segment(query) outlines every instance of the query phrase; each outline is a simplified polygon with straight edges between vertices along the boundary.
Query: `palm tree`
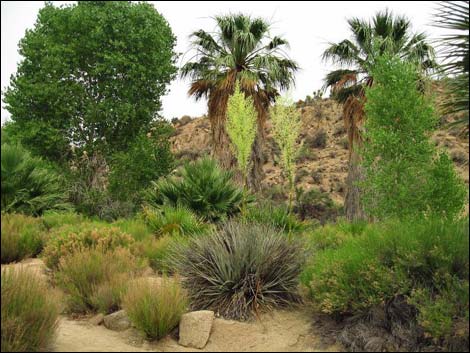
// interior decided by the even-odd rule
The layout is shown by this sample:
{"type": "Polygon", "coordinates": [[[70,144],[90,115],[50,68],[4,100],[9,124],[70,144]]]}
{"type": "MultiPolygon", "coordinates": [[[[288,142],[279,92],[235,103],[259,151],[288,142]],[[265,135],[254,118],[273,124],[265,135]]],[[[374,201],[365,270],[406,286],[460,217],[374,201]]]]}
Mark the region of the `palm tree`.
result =
{"type": "Polygon", "coordinates": [[[436,15],[437,19],[435,22],[437,27],[443,28],[452,31],[441,38],[440,55],[443,62],[441,69],[444,74],[450,76],[448,91],[452,93],[449,98],[444,101],[444,113],[461,113],[465,116],[456,122],[457,124],[468,125],[469,121],[469,56],[469,1],[446,1],[440,3],[439,9],[436,15]]]}
{"type": "Polygon", "coordinates": [[[352,39],[346,39],[338,43],[331,43],[323,54],[323,60],[341,65],[341,69],[335,70],[327,74],[324,88],[330,88],[332,97],[343,104],[343,116],[348,135],[350,149],[349,162],[349,169],[345,202],[346,217],[350,220],[364,219],[365,215],[362,208],[358,183],[361,179],[360,157],[357,151],[362,142],[361,128],[364,117],[365,87],[373,85],[373,78],[369,73],[377,57],[387,52],[398,56],[404,60],[416,62],[425,71],[435,66],[433,49],[426,41],[425,33],[414,33],[410,31],[411,23],[407,18],[400,16],[395,16],[387,10],[375,15],[371,21],[354,18],[347,20],[352,34],[352,39]]]}
{"type": "Polygon", "coordinates": [[[248,96],[252,97],[258,114],[257,125],[257,137],[253,145],[252,158],[253,166],[250,175],[250,183],[255,189],[259,188],[262,170],[262,146],[264,138],[264,125],[267,118],[268,106],[274,101],[279,89],[288,89],[294,82],[294,74],[299,66],[286,56],[285,48],[289,46],[286,40],[277,36],[269,37],[270,24],[261,18],[254,18],[241,14],[232,14],[224,16],[216,16],[217,29],[215,33],[211,33],[201,30],[192,33],[193,47],[198,53],[181,68],[181,77],[190,77],[192,82],[188,93],[198,99],[205,97],[208,101],[208,115],[211,122],[213,153],[223,167],[228,168],[233,164],[233,157],[229,147],[229,138],[225,129],[227,104],[229,96],[233,93],[236,80],[240,82],[240,89],[248,96]]]}

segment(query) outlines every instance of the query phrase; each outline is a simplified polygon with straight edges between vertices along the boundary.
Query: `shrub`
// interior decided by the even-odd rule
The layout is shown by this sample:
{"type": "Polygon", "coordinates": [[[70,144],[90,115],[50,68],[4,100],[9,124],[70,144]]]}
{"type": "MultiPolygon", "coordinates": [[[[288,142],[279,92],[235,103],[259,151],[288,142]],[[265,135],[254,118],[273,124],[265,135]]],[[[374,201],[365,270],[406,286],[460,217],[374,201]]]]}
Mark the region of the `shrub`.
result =
{"type": "Polygon", "coordinates": [[[45,210],[52,209],[69,209],[70,205],[66,203],[66,194],[62,188],[61,181],[58,175],[43,161],[36,157],[32,157],[29,152],[18,145],[1,144],[1,206],[2,212],[19,212],[30,215],[41,215],[45,210]]]}
{"type": "Polygon", "coordinates": [[[322,149],[326,148],[328,139],[328,134],[322,129],[320,129],[312,136],[306,140],[306,144],[311,148],[318,148],[322,149]]]}
{"type": "Polygon", "coordinates": [[[71,312],[83,313],[100,309],[106,312],[120,307],[120,295],[124,290],[125,284],[130,278],[138,273],[146,264],[140,261],[132,255],[128,249],[118,248],[110,251],[104,251],[101,249],[84,249],[69,254],[61,258],[56,278],[58,284],[68,296],[68,306],[71,312]]]}
{"type": "Polygon", "coordinates": [[[243,199],[243,191],[234,184],[232,180],[232,173],[221,169],[217,164],[217,162],[208,158],[204,158],[192,163],[186,163],[179,171],[176,176],[163,179],[153,183],[153,187],[147,191],[145,199],[152,206],[157,208],[162,205],[170,205],[175,207],[181,205],[186,207],[205,220],[216,221],[238,213],[243,199]]]}
{"type": "Polygon", "coordinates": [[[200,220],[188,209],[179,205],[175,207],[166,205],[163,205],[158,208],[144,207],[142,214],[145,221],[151,230],[156,234],[160,236],[165,234],[176,235],[188,235],[199,234],[205,231],[209,227],[200,220]]]}
{"type": "Polygon", "coordinates": [[[85,217],[82,215],[74,212],[52,211],[46,211],[42,216],[42,220],[47,229],[58,228],[64,225],[78,225],[86,221],[85,217]]]}
{"type": "Polygon", "coordinates": [[[317,219],[322,225],[330,221],[334,221],[340,214],[340,209],[333,201],[328,194],[320,192],[314,189],[305,192],[301,189],[297,189],[296,201],[294,207],[294,212],[301,220],[310,219],[317,219]]]}
{"type": "Polygon", "coordinates": [[[46,350],[53,338],[58,321],[59,310],[56,298],[47,287],[45,283],[35,274],[26,270],[21,270],[10,268],[6,269],[2,267],[1,274],[1,352],[28,352],[46,350]]]}
{"type": "Polygon", "coordinates": [[[236,223],[232,222],[224,225],[221,229],[207,236],[191,239],[189,245],[180,251],[175,260],[179,272],[185,275],[182,282],[188,291],[191,302],[195,309],[208,309],[213,310],[228,318],[246,319],[259,309],[265,309],[281,306],[285,306],[299,301],[301,297],[297,294],[298,276],[303,266],[304,258],[301,243],[289,239],[282,234],[265,225],[236,223]]]}
{"type": "Polygon", "coordinates": [[[136,281],[136,284],[129,289],[123,299],[123,305],[130,319],[137,328],[143,332],[150,339],[159,339],[165,336],[178,325],[182,315],[185,311],[187,307],[187,299],[181,287],[177,281],[164,278],[161,284],[147,280],[136,281]]]}
{"type": "Polygon", "coordinates": [[[255,222],[272,226],[278,230],[288,233],[294,233],[302,232],[310,228],[311,224],[300,220],[294,215],[289,213],[287,207],[283,206],[275,206],[266,203],[264,204],[260,204],[254,205],[248,209],[246,213],[243,214],[243,219],[249,222],[255,222]]]}
{"type": "Polygon", "coordinates": [[[395,221],[363,227],[359,226],[353,231],[357,234],[347,237],[338,244],[317,254],[304,271],[302,275],[302,282],[309,287],[311,295],[320,310],[329,314],[342,315],[352,315],[365,314],[375,306],[383,306],[399,297],[409,297],[408,304],[413,304],[418,311],[417,322],[436,339],[448,339],[455,322],[468,316],[468,290],[469,260],[469,241],[468,220],[456,222],[445,220],[426,220],[415,219],[404,221],[395,221]]]}
{"type": "Polygon", "coordinates": [[[43,245],[43,238],[45,229],[40,219],[20,214],[1,214],[1,263],[6,263],[18,261],[31,256],[35,256],[41,252],[43,245]]]}
{"type": "Polygon", "coordinates": [[[135,241],[139,241],[147,239],[154,236],[150,228],[143,219],[139,218],[134,218],[132,219],[121,219],[114,222],[111,225],[118,228],[123,232],[128,234],[132,236],[135,241]]]}
{"type": "Polygon", "coordinates": [[[119,247],[126,247],[133,243],[133,238],[128,234],[123,232],[115,227],[110,227],[106,225],[100,225],[93,222],[88,224],[82,224],[78,227],[67,227],[60,228],[51,234],[48,242],[44,249],[43,255],[46,265],[51,268],[57,268],[61,257],[66,256],[75,252],[87,249],[99,249],[103,251],[113,250],[119,247]]]}

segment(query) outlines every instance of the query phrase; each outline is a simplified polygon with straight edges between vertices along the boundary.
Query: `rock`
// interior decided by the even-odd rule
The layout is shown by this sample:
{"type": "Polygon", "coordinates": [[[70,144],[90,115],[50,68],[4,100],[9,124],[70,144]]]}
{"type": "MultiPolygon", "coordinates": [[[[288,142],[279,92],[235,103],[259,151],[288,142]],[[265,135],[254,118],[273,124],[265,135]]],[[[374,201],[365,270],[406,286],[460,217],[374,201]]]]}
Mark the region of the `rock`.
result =
{"type": "Polygon", "coordinates": [[[116,312],[109,315],[104,316],[103,320],[104,322],[104,326],[109,329],[111,330],[118,331],[122,331],[127,329],[131,327],[131,323],[128,317],[126,312],[123,310],[121,310],[116,312]]]}
{"type": "Polygon", "coordinates": [[[191,117],[187,115],[184,115],[179,121],[180,125],[183,126],[187,124],[192,121],[191,117]]]}
{"type": "Polygon", "coordinates": [[[104,315],[100,313],[101,314],[98,314],[89,319],[89,323],[91,323],[93,325],[97,326],[102,324],[104,320],[104,315]]]}
{"type": "Polygon", "coordinates": [[[214,319],[214,311],[197,311],[195,312],[191,312],[183,315],[179,327],[179,344],[186,347],[190,347],[200,349],[204,348],[209,339],[214,319]]]}

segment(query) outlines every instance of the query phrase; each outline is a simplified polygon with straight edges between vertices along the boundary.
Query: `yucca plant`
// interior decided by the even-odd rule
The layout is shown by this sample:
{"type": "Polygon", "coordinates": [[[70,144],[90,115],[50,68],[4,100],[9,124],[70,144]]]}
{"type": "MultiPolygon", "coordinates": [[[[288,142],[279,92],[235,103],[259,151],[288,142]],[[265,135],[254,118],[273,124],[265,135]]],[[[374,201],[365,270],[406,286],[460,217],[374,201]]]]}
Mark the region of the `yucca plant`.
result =
{"type": "Polygon", "coordinates": [[[217,311],[224,317],[243,320],[262,310],[270,309],[276,307],[284,307],[301,300],[297,292],[298,277],[302,269],[304,261],[304,256],[301,244],[296,241],[288,239],[285,235],[266,225],[230,222],[220,229],[205,237],[193,238],[188,246],[182,248],[174,260],[179,272],[186,276],[182,279],[184,287],[188,290],[190,299],[194,309],[207,309],[217,311]]]}
{"type": "Polygon", "coordinates": [[[441,68],[443,73],[449,76],[448,87],[449,96],[444,102],[443,107],[445,113],[463,113],[464,117],[455,123],[468,125],[469,121],[469,49],[469,31],[470,27],[469,14],[469,1],[442,1],[436,14],[437,18],[435,22],[436,26],[450,31],[450,33],[443,36],[440,41],[439,53],[443,62],[441,68]]]}
{"type": "Polygon", "coordinates": [[[70,209],[70,205],[66,201],[66,193],[62,190],[59,176],[47,166],[41,159],[31,156],[30,153],[20,146],[16,145],[1,144],[1,208],[3,212],[19,212],[30,215],[41,215],[45,210],[54,209],[70,209]]]}
{"type": "Polygon", "coordinates": [[[174,207],[170,205],[163,205],[158,208],[154,208],[149,206],[143,208],[142,214],[146,223],[153,232],[159,236],[167,234],[172,235],[193,235],[202,233],[209,227],[201,221],[197,216],[184,206],[178,205],[174,207]]]}
{"type": "Polygon", "coordinates": [[[218,221],[239,212],[243,198],[243,190],[236,186],[232,180],[232,172],[223,170],[219,167],[216,161],[209,158],[205,158],[191,163],[186,163],[174,176],[154,182],[152,188],[147,191],[146,198],[147,203],[157,208],[163,205],[170,205],[175,207],[179,205],[186,207],[205,220],[212,221],[218,221]]]}

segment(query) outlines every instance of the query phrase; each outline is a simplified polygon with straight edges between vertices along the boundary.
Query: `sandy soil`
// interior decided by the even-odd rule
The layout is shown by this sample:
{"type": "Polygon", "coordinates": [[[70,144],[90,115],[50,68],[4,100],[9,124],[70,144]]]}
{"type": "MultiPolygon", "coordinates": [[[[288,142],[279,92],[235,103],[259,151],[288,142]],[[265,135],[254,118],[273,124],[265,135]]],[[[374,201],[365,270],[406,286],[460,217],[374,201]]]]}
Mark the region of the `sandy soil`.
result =
{"type": "Polygon", "coordinates": [[[312,319],[305,308],[289,311],[276,311],[272,313],[262,315],[260,319],[247,323],[219,319],[215,320],[209,342],[203,350],[192,349],[179,346],[174,338],[169,336],[158,342],[146,342],[133,329],[122,332],[111,331],[102,326],[95,326],[85,321],[71,320],[65,317],[60,320],[55,344],[50,349],[54,351],[69,351],[73,352],[82,351],[130,351],[195,352],[200,351],[209,352],[302,352],[341,351],[341,347],[337,345],[325,346],[321,341],[320,337],[312,326],[312,319]]]}

